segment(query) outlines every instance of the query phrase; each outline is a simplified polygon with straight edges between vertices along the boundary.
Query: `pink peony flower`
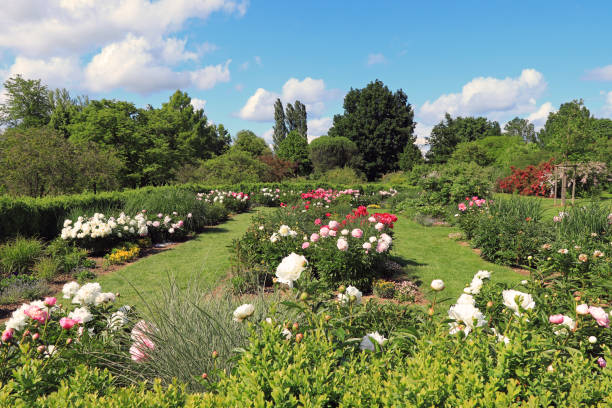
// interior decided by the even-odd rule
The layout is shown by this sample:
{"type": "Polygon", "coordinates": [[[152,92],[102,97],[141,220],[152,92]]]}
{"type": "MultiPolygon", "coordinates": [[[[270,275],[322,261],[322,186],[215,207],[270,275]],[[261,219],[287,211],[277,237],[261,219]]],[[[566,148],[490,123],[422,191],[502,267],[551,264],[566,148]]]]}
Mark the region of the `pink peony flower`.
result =
{"type": "Polygon", "coordinates": [[[377,245],[376,250],[379,254],[388,250],[389,246],[388,242],[381,240],[380,240],[377,245]]]}
{"type": "Polygon", "coordinates": [[[474,201],[469,201],[469,206],[472,207],[473,207],[474,203],[474,201]]]}
{"type": "Polygon", "coordinates": [[[318,241],[320,237],[319,238],[319,234],[315,233],[313,233],[312,235],[311,233],[310,240],[312,242],[316,242],[318,241]]]}
{"type": "Polygon", "coordinates": [[[361,238],[363,235],[363,231],[361,229],[357,228],[355,230],[354,228],[351,232],[352,237],[357,238],[361,238]]]}
{"type": "Polygon", "coordinates": [[[78,320],[65,317],[64,317],[60,319],[59,323],[62,328],[66,330],[72,329],[71,328],[75,325],[79,323],[79,321],[78,320]]]}
{"type": "Polygon", "coordinates": [[[382,231],[384,228],[384,224],[380,222],[379,222],[375,225],[375,229],[378,231],[382,231]]]}
{"type": "Polygon", "coordinates": [[[472,199],[473,201],[477,201],[478,199],[478,197],[477,196],[473,196],[472,199]]]}
{"type": "Polygon", "coordinates": [[[7,329],[2,333],[1,340],[4,342],[6,342],[12,338],[14,334],[14,329],[10,328],[11,329],[7,329]]]}
{"type": "Polygon", "coordinates": [[[564,317],[562,314],[556,314],[558,315],[553,315],[549,316],[549,322],[553,324],[559,324],[563,323],[564,317]]]}
{"type": "Polygon", "coordinates": [[[337,248],[342,251],[346,251],[348,248],[348,243],[344,238],[340,238],[337,242],[337,248]]]}
{"type": "Polygon", "coordinates": [[[320,218],[316,218],[318,219],[315,219],[314,224],[317,225],[321,225],[322,222],[320,218]]]}
{"type": "Polygon", "coordinates": [[[320,229],[320,233],[321,237],[327,237],[329,235],[330,229],[327,227],[323,227],[320,229]]]}
{"type": "Polygon", "coordinates": [[[329,228],[332,230],[336,230],[338,229],[340,224],[337,221],[333,220],[329,222],[329,228]]]}
{"type": "Polygon", "coordinates": [[[163,214],[162,213],[158,213],[157,216],[159,218],[163,218],[163,214]]]}
{"type": "Polygon", "coordinates": [[[607,362],[606,361],[603,357],[599,357],[597,360],[598,365],[602,368],[605,368],[607,366],[607,362]]]}
{"type": "Polygon", "coordinates": [[[329,231],[329,236],[334,237],[337,235],[337,231],[333,229],[329,231]]]}
{"type": "Polygon", "coordinates": [[[38,321],[40,323],[44,323],[48,318],[48,313],[44,310],[36,306],[29,306],[24,312],[27,316],[34,320],[38,321]]]}
{"type": "Polygon", "coordinates": [[[458,206],[458,209],[463,212],[464,211],[467,209],[466,205],[464,203],[460,203],[458,206]]]}
{"type": "Polygon", "coordinates": [[[366,250],[366,251],[371,249],[372,245],[370,242],[365,242],[362,246],[362,248],[366,250]]]}
{"type": "Polygon", "coordinates": [[[302,249],[307,249],[310,245],[310,243],[308,242],[303,242],[302,247],[302,249]]]}
{"type": "Polygon", "coordinates": [[[605,312],[603,308],[599,307],[595,307],[591,306],[590,308],[589,306],[589,312],[591,315],[596,321],[598,325],[604,327],[608,328],[609,326],[609,317],[607,313],[605,312]]]}
{"type": "Polygon", "coordinates": [[[55,305],[57,301],[58,300],[54,297],[45,297],[44,302],[45,305],[49,307],[51,307],[55,305]]]}
{"type": "Polygon", "coordinates": [[[148,352],[150,350],[155,350],[155,344],[149,339],[143,336],[139,341],[135,342],[130,348],[129,350],[132,360],[139,362],[144,360],[149,357],[148,352]]]}

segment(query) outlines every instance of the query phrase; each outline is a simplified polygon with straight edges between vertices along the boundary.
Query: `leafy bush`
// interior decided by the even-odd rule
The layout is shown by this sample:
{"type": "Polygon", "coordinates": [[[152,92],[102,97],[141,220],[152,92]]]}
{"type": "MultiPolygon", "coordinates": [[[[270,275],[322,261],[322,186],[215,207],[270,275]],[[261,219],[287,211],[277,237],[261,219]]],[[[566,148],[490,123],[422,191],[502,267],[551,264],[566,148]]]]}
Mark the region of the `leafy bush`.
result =
{"type": "Polygon", "coordinates": [[[376,280],[373,285],[373,291],[375,295],[381,298],[392,299],[395,295],[395,283],[382,280],[376,280]]]}
{"type": "Polygon", "coordinates": [[[0,304],[5,304],[5,305],[18,303],[18,302],[42,297],[50,293],[51,288],[49,286],[46,282],[29,275],[19,275],[3,279],[0,282],[0,304]]]}
{"type": "Polygon", "coordinates": [[[18,274],[27,272],[36,262],[43,252],[43,245],[40,240],[19,237],[0,246],[0,267],[3,277],[13,274],[18,274]]]}
{"type": "Polygon", "coordinates": [[[57,275],[60,270],[60,266],[57,260],[53,258],[47,257],[43,257],[34,265],[33,269],[33,273],[36,278],[46,281],[50,281],[54,279],[57,275]]]}
{"type": "Polygon", "coordinates": [[[353,184],[364,183],[364,178],[360,175],[353,169],[349,167],[345,167],[343,168],[337,168],[329,170],[322,174],[319,180],[323,181],[327,183],[338,184],[346,183],[353,184]]]}
{"type": "Polygon", "coordinates": [[[549,182],[549,176],[551,175],[553,166],[553,158],[548,161],[540,163],[536,166],[530,165],[523,169],[516,168],[511,166],[512,174],[502,179],[498,180],[498,187],[502,192],[511,193],[517,193],[524,195],[547,196],[552,186],[549,182]]]}
{"type": "Polygon", "coordinates": [[[310,157],[316,172],[322,173],[337,167],[350,166],[353,162],[353,158],[357,156],[358,152],[357,144],[345,137],[338,137],[322,136],[313,140],[309,145],[310,157]]]}

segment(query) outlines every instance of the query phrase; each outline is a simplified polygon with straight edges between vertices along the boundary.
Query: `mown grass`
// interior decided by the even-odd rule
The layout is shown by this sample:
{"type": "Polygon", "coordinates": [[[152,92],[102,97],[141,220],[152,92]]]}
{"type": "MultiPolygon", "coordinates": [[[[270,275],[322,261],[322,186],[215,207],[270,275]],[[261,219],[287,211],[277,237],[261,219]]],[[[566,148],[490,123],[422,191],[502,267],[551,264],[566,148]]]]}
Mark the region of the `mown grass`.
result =
{"type": "Polygon", "coordinates": [[[101,284],[103,291],[120,292],[120,303],[138,305],[142,303],[139,294],[149,300],[159,297],[162,291],[162,286],[168,284],[168,276],[173,276],[178,288],[184,288],[196,280],[201,288],[214,288],[219,284],[229,271],[232,257],[231,246],[232,240],[241,236],[247,228],[251,217],[258,211],[269,211],[269,209],[261,208],[250,212],[239,214],[220,225],[209,228],[194,239],[181,244],[173,248],[151,256],[143,258],[115,272],[99,276],[96,280],[101,284]]]}
{"type": "Polygon", "coordinates": [[[491,281],[512,284],[519,282],[525,278],[510,268],[493,264],[484,260],[468,246],[463,246],[455,240],[448,238],[448,233],[459,232],[456,228],[440,226],[426,227],[400,215],[395,227],[394,244],[392,254],[395,258],[407,271],[407,278],[416,280],[421,283],[421,289],[429,300],[433,300],[433,294],[429,286],[432,280],[441,279],[445,282],[446,288],[438,298],[451,298],[440,305],[445,308],[457,299],[462,292],[464,287],[472,280],[474,274],[479,270],[487,270],[492,272],[491,281]]]}

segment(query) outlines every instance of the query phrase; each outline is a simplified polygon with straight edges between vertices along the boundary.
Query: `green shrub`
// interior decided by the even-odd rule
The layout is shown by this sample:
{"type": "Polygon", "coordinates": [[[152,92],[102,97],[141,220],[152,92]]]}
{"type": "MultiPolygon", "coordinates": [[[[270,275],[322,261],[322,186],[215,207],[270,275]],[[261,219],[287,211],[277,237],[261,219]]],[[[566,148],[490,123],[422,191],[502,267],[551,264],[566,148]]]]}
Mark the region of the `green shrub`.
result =
{"type": "Polygon", "coordinates": [[[43,252],[43,245],[40,240],[19,237],[0,246],[0,264],[2,276],[7,276],[13,274],[18,274],[27,272],[36,262],[43,252]]]}
{"type": "Polygon", "coordinates": [[[19,275],[3,279],[0,283],[0,303],[5,305],[18,303],[20,301],[36,299],[49,294],[51,289],[46,282],[29,275],[19,275]]]}
{"type": "Polygon", "coordinates": [[[50,281],[54,279],[57,275],[60,270],[60,266],[56,259],[48,257],[43,257],[34,265],[33,270],[34,275],[39,279],[46,281],[50,281]]]}
{"type": "MultiPolygon", "coordinates": [[[[345,137],[336,137],[322,136],[313,140],[309,145],[310,158],[317,173],[322,173],[334,168],[353,164],[354,159],[358,154],[358,149],[356,143],[345,137]]],[[[345,183],[343,180],[341,183],[345,183]]]]}
{"type": "Polygon", "coordinates": [[[326,171],[319,179],[325,182],[335,184],[356,184],[364,182],[364,178],[360,175],[353,169],[349,167],[342,168],[337,168],[326,171]]]}

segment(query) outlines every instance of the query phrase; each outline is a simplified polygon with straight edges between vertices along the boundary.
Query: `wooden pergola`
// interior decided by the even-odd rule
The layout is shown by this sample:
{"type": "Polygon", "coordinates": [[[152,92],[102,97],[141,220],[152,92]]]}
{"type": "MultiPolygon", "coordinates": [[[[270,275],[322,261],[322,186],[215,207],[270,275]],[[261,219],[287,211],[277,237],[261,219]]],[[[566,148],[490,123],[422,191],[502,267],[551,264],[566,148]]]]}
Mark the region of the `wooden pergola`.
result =
{"type": "Polygon", "coordinates": [[[567,183],[568,173],[571,169],[572,184],[571,201],[573,206],[575,199],[576,175],[577,163],[564,162],[554,166],[553,171],[553,185],[554,205],[556,205],[558,189],[557,188],[558,181],[557,176],[559,173],[561,184],[561,205],[564,206],[566,205],[567,188],[567,183]]]}

